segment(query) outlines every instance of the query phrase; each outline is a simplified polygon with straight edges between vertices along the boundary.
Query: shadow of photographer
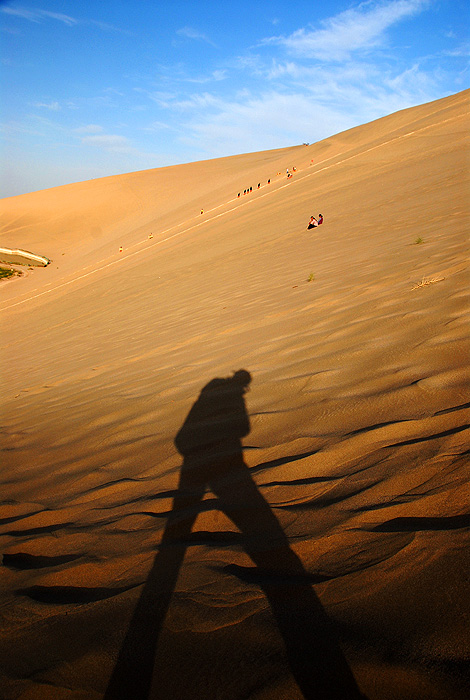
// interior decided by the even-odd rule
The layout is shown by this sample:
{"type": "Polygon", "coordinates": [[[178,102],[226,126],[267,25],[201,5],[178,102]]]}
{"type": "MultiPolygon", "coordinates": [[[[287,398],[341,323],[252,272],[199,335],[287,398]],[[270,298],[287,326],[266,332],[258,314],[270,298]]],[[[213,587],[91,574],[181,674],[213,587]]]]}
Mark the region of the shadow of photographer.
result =
{"type": "Polygon", "coordinates": [[[244,397],[251,381],[251,375],[245,370],[239,370],[228,378],[215,378],[203,388],[175,439],[175,444],[183,459],[179,483],[158,552],[134,612],[103,700],[146,700],[158,697],[158,688],[150,694],[158,640],[187,548],[191,542],[192,529],[207,489],[211,490],[218,498],[217,505],[240,530],[242,545],[256,566],[254,579],[264,592],[284,642],[291,671],[306,700],[358,700],[362,698],[347,662],[336,640],[334,630],[313,588],[300,559],[290,547],[286,536],[278,520],[257,487],[243,458],[242,440],[251,430],[244,397]]]}

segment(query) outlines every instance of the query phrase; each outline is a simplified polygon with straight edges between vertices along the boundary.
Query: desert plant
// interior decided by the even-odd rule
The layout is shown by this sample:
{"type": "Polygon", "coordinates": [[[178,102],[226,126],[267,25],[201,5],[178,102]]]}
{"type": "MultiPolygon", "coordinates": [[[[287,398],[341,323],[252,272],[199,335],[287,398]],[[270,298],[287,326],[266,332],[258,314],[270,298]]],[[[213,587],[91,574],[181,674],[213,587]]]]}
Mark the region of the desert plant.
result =
{"type": "Polygon", "coordinates": [[[436,283],[445,279],[440,277],[436,278],[429,278],[423,277],[421,281],[412,287],[412,291],[416,289],[436,283]]]}
{"type": "Polygon", "coordinates": [[[314,281],[315,277],[313,272],[311,272],[308,277],[307,280],[309,282],[314,281]]]}
{"type": "Polygon", "coordinates": [[[424,239],[420,237],[419,237],[415,240],[415,244],[419,245],[420,244],[424,243],[424,239]]]}
{"type": "Polygon", "coordinates": [[[0,267],[0,279],[8,279],[14,276],[14,275],[18,273],[13,269],[0,267]]]}

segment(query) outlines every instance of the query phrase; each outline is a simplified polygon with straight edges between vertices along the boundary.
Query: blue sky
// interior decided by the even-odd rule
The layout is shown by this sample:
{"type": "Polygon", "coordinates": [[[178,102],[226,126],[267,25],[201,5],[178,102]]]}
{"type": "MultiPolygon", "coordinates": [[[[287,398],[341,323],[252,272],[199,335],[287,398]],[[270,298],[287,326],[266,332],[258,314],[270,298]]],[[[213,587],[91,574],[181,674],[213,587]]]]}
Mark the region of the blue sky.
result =
{"type": "Polygon", "coordinates": [[[247,2],[156,0],[0,0],[1,113],[1,197],[103,176],[315,141],[398,110],[455,93],[468,88],[469,16],[466,0],[388,0],[360,2],[342,0],[306,1],[251,0],[247,2]]]}

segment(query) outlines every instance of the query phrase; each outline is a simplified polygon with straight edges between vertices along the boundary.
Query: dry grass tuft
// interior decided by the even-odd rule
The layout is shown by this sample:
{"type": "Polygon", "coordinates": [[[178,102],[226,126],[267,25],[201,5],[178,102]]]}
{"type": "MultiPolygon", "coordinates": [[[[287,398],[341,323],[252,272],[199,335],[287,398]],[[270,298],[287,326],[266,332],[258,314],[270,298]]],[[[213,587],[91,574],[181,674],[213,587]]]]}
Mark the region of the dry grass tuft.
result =
{"type": "Polygon", "coordinates": [[[421,281],[412,287],[412,291],[419,288],[433,284],[440,281],[443,281],[445,278],[442,277],[430,278],[423,277],[421,281]]]}

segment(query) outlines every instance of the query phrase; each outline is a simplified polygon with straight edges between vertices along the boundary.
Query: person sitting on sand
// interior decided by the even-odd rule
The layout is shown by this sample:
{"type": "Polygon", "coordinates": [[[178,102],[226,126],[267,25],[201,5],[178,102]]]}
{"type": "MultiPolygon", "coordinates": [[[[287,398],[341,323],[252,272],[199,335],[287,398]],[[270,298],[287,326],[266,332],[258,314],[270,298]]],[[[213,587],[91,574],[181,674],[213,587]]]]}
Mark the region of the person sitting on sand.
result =
{"type": "Polygon", "coordinates": [[[319,214],[318,221],[318,225],[321,225],[323,222],[323,218],[322,214],[319,214]]]}
{"type": "Polygon", "coordinates": [[[313,215],[312,215],[308,224],[307,229],[311,229],[316,227],[319,225],[317,221],[313,215]]]}

